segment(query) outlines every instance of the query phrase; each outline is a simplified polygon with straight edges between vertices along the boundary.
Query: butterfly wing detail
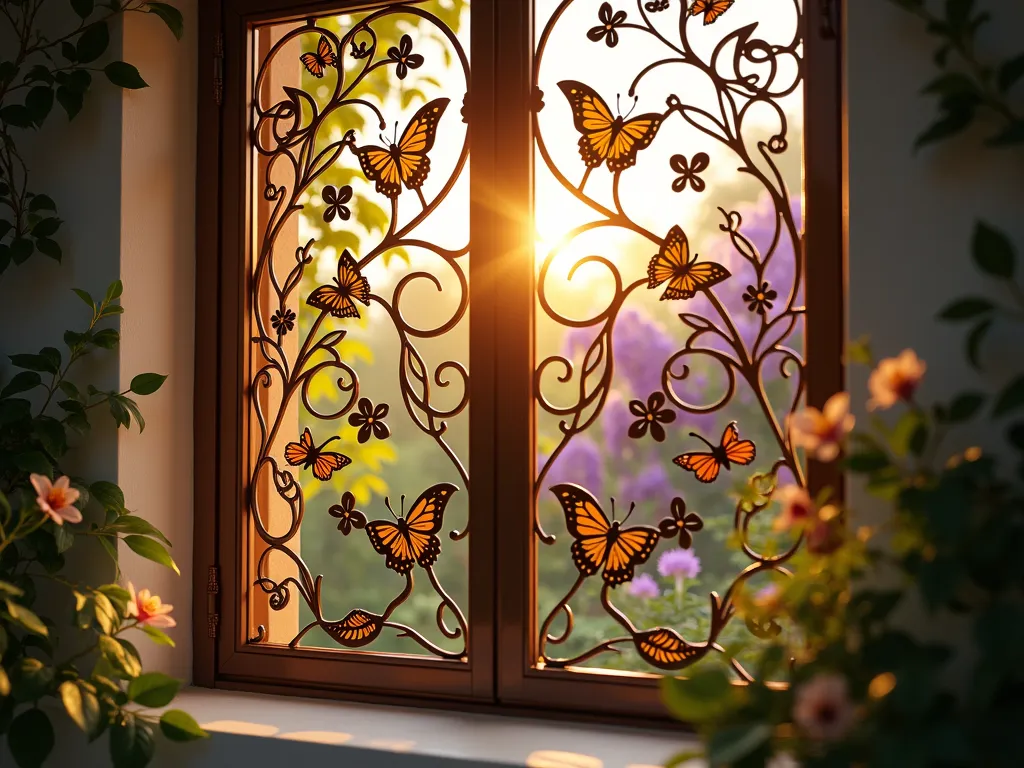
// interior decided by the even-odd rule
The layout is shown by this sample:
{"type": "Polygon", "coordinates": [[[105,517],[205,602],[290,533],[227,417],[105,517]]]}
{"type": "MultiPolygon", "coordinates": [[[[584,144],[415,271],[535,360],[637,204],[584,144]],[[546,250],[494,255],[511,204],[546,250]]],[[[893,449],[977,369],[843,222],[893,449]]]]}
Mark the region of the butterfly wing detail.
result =
{"type": "Polygon", "coordinates": [[[355,150],[364,174],[369,180],[374,181],[376,190],[390,198],[395,199],[401,192],[401,178],[398,164],[389,150],[373,145],[356,148],[355,150]]]}
{"type": "Polygon", "coordinates": [[[350,458],[340,453],[334,452],[320,452],[312,462],[312,472],[315,478],[324,482],[330,480],[334,472],[342,469],[352,463],[350,458]]]}
{"type": "Polygon", "coordinates": [[[383,520],[369,522],[364,529],[374,549],[380,554],[386,556],[386,566],[391,569],[401,574],[408,574],[416,562],[411,543],[408,537],[403,535],[395,522],[383,520]]]}
{"type": "Polygon", "coordinates": [[[316,78],[323,78],[325,70],[325,63],[314,53],[304,53],[300,56],[300,60],[308,72],[316,78]]]}
{"type": "Polygon", "coordinates": [[[318,79],[323,77],[327,67],[335,67],[337,64],[337,59],[329,40],[323,35],[321,35],[318,42],[317,51],[314,53],[304,53],[300,55],[300,60],[308,72],[318,79]]]}
{"type": "Polygon", "coordinates": [[[368,281],[360,274],[356,260],[346,248],[339,260],[337,284],[320,286],[312,292],[305,302],[312,307],[328,311],[334,316],[340,318],[356,318],[360,316],[352,299],[357,299],[369,307],[369,297],[370,287],[368,281]]]}
{"type": "Polygon", "coordinates": [[[751,440],[740,440],[738,430],[734,421],[728,425],[723,434],[721,444],[729,461],[741,465],[749,465],[756,456],[756,446],[751,440]]]}
{"type": "Polygon", "coordinates": [[[442,529],[443,515],[448,503],[459,487],[449,483],[439,483],[427,489],[413,504],[406,518],[408,529],[407,536],[413,556],[420,565],[425,568],[431,566],[436,560],[440,552],[440,541],[436,534],[442,529]]]}
{"type": "Polygon", "coordinates": [[[614,586],[630,581],[634,575],[635,567],[647,561],[657,545],[660,536],[656,529],[643,526],[620,529],[608,545],[605,568],[601,576],[607,585],[614,586]]]}
{"type": "Polygon", "coordinates": [[[608,155],[608,168],[615,173],[635,165],[638,152],[651,144],[659,129],[663,119],[661,115],[649,113],[634,118],[625,122],[614,134],[608,155]]]}
{"type": "Polygon", "coordinates": [[[615,136],[615,119],[604,100],[592,89],[581,82],[568,80],[557,83],[569,102],[573,115],[575,128],[582,134],[579,143],[580,156],[589,168],[597,167],[608,158],[615,136]]]}
{"type": "Polygon", "coordinates": [[[323,629],[336,641],[345,647],[354,648],[362,647],[372,642],[379,634],[383,627],[383,617],[373,614],[361,609],[354,609],[340,621],[322,625],[323,629]]]}
{"type": "Polygon", "coordinates": [[[597,502],[590,493],[580,486],[566,483],[552,486],[550,490],[555,494],[565,514],[567,530],[575,540],[570,548],[573,561],[580,573],[585,576],[590,576],[597,572],[605,563],[609,552],[609,533],[611,529],[610,523],[597,502]]]}
{"type": "Polygon", "coordinates": [[[284,455],[288,464],[294,466],[300,466],[307,462],[310,458],[311,454],[315,453],[315,446],[309,429],[305,428],[298,442],[290,442],[286,445],[284,455]]]}
{"type": "Polygon", "coordinates": [[[712,454],[704,452],[691,452],[675,457],[673,461],[684,469],[693,472],[698,480],[703,483],[712,483],[718,478],[722,465],[712,454]]]}
{"type": "Polygon", "coordinates": [[[690,10],[690,15],[695,16],[703,13],[704,17],[703,22],[705,26],[713,23],[733,5],[734,0],[696,0],[690,10]]]}
{"type": "Polygon", "coordinates": [[[697,262],[691,259],[688,241],[685,234],[680,227],[674,226],[669,232],[658,254],[653,257],[648,268],[648,288],[652,290],[668,280],[666,289],[660,300],[692,299],[699,290],[706,290],[730,277],[731,273],[722,265],[712,262],[697,262]]]}
{"type": "Polygon", "coordinates": [[[429,172],[430,164],[427,154],[433,147],[439,122],[450,102],[449,98],[439,98],[424,105],[411,120],[398,144],[399,152],[399,177],[408,189],[416,189],[422,186],[429,172]]]}
{"type": "Polygon", "coordinates": [[[704,647],[690,645],[676,632],[669,628],[657,628],[649,631],[638,633],[634,636],[634,644],[640,656],[650,664],[659,668],[669,670],[677,670],[689,665],[704,652],[704,647]]]}

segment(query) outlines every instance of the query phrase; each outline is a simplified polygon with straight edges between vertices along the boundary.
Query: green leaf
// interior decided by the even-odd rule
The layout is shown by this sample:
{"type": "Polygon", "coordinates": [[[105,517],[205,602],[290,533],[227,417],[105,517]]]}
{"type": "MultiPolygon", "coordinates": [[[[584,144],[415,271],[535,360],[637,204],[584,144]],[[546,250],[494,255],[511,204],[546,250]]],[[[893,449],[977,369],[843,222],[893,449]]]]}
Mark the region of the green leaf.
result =
{"type": "Polygon", "coordinates": [[[40,474],[52,477],[53,471],[53,467],[46,455],[42,452],[37,450],[30,450],[15,454],[13,460],[15,466],[24,472],[40,474]]]}
{"type": "Polygon", "coordinates": [[[1003,233],[993,228],[984,222],[978,222],[974,232],[972,250],[974,261],[981,270],[987,274],[998,278],[1009,279],[1013,277],[1015,257],[1013,246],[1009,238],[1003,233]]]}
{"type": "Polygon", "coordinates": [[[999,71],[997,80],[1000,90],[1007,91],[1022,77],[1024,77],[1024,52],[1016,57],[1005,62],[1001,67],[999,71]]]}
{"type": "Polygon", "coordinates": [[[68,444],[64,425],[57,419],[47,416],[39,416],[33,422],[32,430],[33,436],[37,438],[45,450],[53,457],[59,458],[67,452],[68,444]]]}
{"type": "Polygon", "coordinates": [[[9,665],[12,688],[12,694],[17,701],[24,702],[33,701],[47,694],[53,681],[54,669],[46,665],[38,659],[32,657],[24,656],[9,665]]]}
{"type": "Polygon", "coordinates": [[[94,0],[71,0],[71,4],[73,9],[82,19],[86,19],[93,11],[94,7],[94,0]]]}
{"type": "Polygon", "coordinates": [[[123,492],[116,484],[105,481],[98,481],[89,486],[89,491],[94,498],[107,509],[111,509],[120,512],[125,509],[125,498],[123,492]]]}
{"type": "Polygon", "coordinates": [[[708,761],[710,765],[721,766],[741,765],[740,761],[759,748],[765,745],[771,737],[773,730],[769,724],[763,723],[757,723],[728,727],[715,731],[708,745],[708,761]]]}
{"type": "Polygon", "coordinates": [[[159,390],[168,376],[154,373],[144,373],[136,376],[131,380],[130,389],[136,395],[144,396],[152,394],[159,390]]]}
{"type": "Polygon", "coordinates": [[[948,421],[951,423],[959,423],[970,420],[980,411],[986,400],[986,395],[975,392],[968,392],[957,396],[950,406],[948,414],[948,421]]]}
{"type": "Polygon", "coordinates": [[[114,522],[104,527],[104,531],[109,531],[121,534],[135,534],[144,536],[148,536],[159,539],[170,547],[170,541],[158,529],[146,520],[140,517],[130,514],[126,514],[121,516],[114,522]]]}
{"type": "Polygon", "coordinates": [[[54,101],[54,92],[50,86],[37,86],[30,89],[26,97],[25,106],[31,115],[33,121],[38,126],[42,124],[52,109],[54,101]]]}
{"type": "Polygon", "coordinates": [[[140,625],[139,629],[151,639],[155,644],[164,646],[175,647],[175,643],[171,637],[161,630],[147,624],[145,625],[140,625]]]}
{"type": "Polygon", "coordinates": [[[95,333],[93,337],[93,343],[100,348],[108,349],[112,349],[116,348],[120,340],[120,335],[117,330],[110,328],[105,328],[95,333]]]}
{"type": "Polygon", "coordinates": [[[114,768],[143,768],[148,765],[152,758],[155,747],[152,730],[147,723],[136,718],[132,713],[124,712],[122,720],[112,725],[110,731],[110,752],[114,768]]]}
{"type": "Polygon", "coordinates": [[[91,309],[95,312],[95,304],[90,294],[82,289],[74,288],[71,290],[91,309]]]}
{"type": "Polygon", "coordinates": [[[28,400],[17,398],[11,399],[0,400],[0,425],[6,425],[29,419],[31,418],[31,405],[28,400]]]}
{"type": "Polygon", "coordinates": [[[47,238],[40,238],[36,240],[36,248],[42,253],[58,262],[62,261],[62,250],[59,244],[54,240],[47,238]]]}
{"type": "Polygon", "coordinates": [[[20,237],[13,240],[10,244],[10,255],[11,259],[15,264],[19,265],[25,262],[31,256],[34,251],[34,246],[31,240],[23,237],[20,237]]]}
{"type": "Polygon", "coordinates": [[[993,412],[993,417],[999,417],[1016,409],[1024,405],[1024,375],[1014,380],[1004,388],[998,397],[993,412]]]}
{"type": "Polygon", "coordinates": [[[1024,120],[1014,120],[1007,125],[1002,131],[986,140],[987,145],[993,147],[1002,147],[1017,144],[1024,143],[1024,120]]]}
{"type": "Polygon", "coordinates": [[[166,25],[178,40],[182,39],[184,32],[184,23],[182,15],[178,9],[166,3],[158,2],[148,2],[149,11],[163,20],[166,25]]]}
{"type": "Polygon", "coordinates": [[[12,395],[31,390],[41,385],[41,378],[37,372],[33,371],[22,371],[14,376],[8,384],[0,392],[0,398],[6,398],[12,395]]]}
{"type": "Polygon", "coordinates": [[[104,69],[104,71],[109,81],[116,86],[126,89],[141,89],[149,86],[141,76],[136,67],[123,61],[115,61],[108,64],[104,69]]]}
{"type": "Polygon", "coordinates": [[[172,741],[185,742],[209,737],[209,734],[202,729],[190,715],[183,711],[174,709],[166,712],[161,716],[160,723],[161,730],[165,736],[172,741]]]}
{"type": "Polygon", "coordinates": [[[100,58],[109,46],[110,36],[106,22],[100,21],[88,26],[78,39],[76,46],[76,56],[78,61],[82,63],[90,63],[100,58]]]}
{"type": "Polygon", "coordinates": [[[139,535],[131,535],[124,538],[124,543],[137,554],[145,558],[169,568],[180,575],[180,571],[165,547],[158,541],[139,535]]]}
{"type": "Polygon", "coordinates": [[[141,666],[137,658],[127,651],[123,645],[115,638],[102,634],[98,639],[99,650],[114,670],[127,679],[133,679],[141,673],[141,666]]]}
{"type": "Polygon", "coordinates": [[[41,709],[28,709],[15,718],[10,725],[7,736],[8,746],[15,761],[19,768],[41,768],[53,749],[55,740],[53,727],[47,715],[41,709]]]}
{"type": "Polygon", "coordinates": [[[855,453],[848,456],[845,461],[847,468],[854,472],[861,473],[868,473],[884,469],[890,465],[890,461],[884,452],[869,451],[865,452],[855,453]]]}
{"type": "Polygon", "coordinates": [[[968,360],[975,369],[980,369],[980,346],[991,327],[993,323],[992,319],[986,319],[975,326],[970,332],[967,337],[966,344],[966,352],[968,360]]]}
{"type": "MultiPolygon", "coordinates": [[[[11,683],[6,671],[0,666],[0,700],[1,700],[9,696],[11,692],[11,683]]],[[[0,733],[4,733],[1,729],[0,733]]],[[[1,627],[0,631],[2,631],[1,627]]]]}
{"type": "Polygon", "coordinates": [[[953,136],[967,128],[974,119],[974,109],[963,107],[947,113],[944,117],[937,121],[917,137],[914,144],[915,150],[930,144],[953,136]]]}
{"type": "Polygon", "coordinates": [[[668,709],[678,718],[689,723],[698,723],[713,722],[732,710],[736,705],[737,701],[734,689],[725,671],[718,668],[712,668],[694,673],[689,679],[665,678],[662,685],[663,698],[668,709]]]}
{"type": "Polygon", "coordinates": [[[60,226],[61,220],[55,217],[49,217],[40,220],[32,229],[32,236],[38,238],[47,238],[56,233],[60,226]]]}
{"type": "Polygon", "coordinates": [[[55,365],[52,359],[42,354],[16,354],[8,356],[12,364],[20,368],[33,371],[51,373],[55,374],[59,372],[59,363],[55,365]]]}
{"type": "Polygon", "coordinates": [[[42,210],[56,211],[56,206],[53,200],[49,196],[42,194],[38,194],[32,196],[28,206],[30,212],[37,212],[42,210]]]}
{"type": "Polygon", "coordinates": [[[15,104],[0,108],[0,121],[9,126],[23,128],[28,128],[32,126],[34,122],[32,113],[28,107],[23,105],[15,104]]]}
{"type": "Polygon", "coordinates": [[[96,695],[76,682],[66,680],[59,688],[59,693],[66,712],[81,730],[87,734],[92,734],[98,725],[100,715],[99,702],[96,695]]]}
{"type": "Polygon", "coordinates": [[[130,682],[127,691],[130,700],[145,707],[158,708],[167,706],[176,696],[181,685],[181,681],[159,672],[154,672],[141,675],[130,682]]]}
{"type": "Polygon", "coordinates": [[[74,534],[70,527],[66,525],[55,526],[54,533],[54,537],[56,544],[58,554],[62,554],[68,550],[73,546],[75,538],[74,534]]]}
{"type": "Polygon", "coordinates": [[[939,313],[939,318],[952,321],[971,319],[989,313],[995,308],[992,302],[986,299],[974,297],[964,298],[949,305],[939,313]]]}
{"type": "Polygon", "coordinates": [[[69,120],[73,120],[81,110],[84,102],[84,97],[82,93],[74,90],[65,85],[61,85],[57,88],[56,95],[57,101],[65,111],[68,116],[69,120]]]}

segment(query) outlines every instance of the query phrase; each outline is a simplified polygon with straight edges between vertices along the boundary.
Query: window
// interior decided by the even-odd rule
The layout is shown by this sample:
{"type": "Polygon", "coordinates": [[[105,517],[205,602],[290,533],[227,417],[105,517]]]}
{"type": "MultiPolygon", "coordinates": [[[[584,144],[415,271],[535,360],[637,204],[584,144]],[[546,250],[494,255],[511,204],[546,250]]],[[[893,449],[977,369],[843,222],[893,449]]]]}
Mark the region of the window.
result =
{"type": "MultiPolygon", "coordinates": [[[[615,716],[658,715],[656,679],[701,664],[726,663],[721,649],[775,630],[733,620],[736,596],[764,589],[800,542],[778,538],[766,494],[779,483],[822,483],[786,438],[785,417],[803,402],[819,405],[841,385],[843,271],[837,40],[831,5],[787,0],[463,0],[365,1],[226,0],[204,11],[204,52],[212,61],[201,108],[196,451],[196,680],[201,684],[262,690],[543,708],[615,716]]],[[[731,664],[740,679],[750,674],[740,654],[731,664]]]]}

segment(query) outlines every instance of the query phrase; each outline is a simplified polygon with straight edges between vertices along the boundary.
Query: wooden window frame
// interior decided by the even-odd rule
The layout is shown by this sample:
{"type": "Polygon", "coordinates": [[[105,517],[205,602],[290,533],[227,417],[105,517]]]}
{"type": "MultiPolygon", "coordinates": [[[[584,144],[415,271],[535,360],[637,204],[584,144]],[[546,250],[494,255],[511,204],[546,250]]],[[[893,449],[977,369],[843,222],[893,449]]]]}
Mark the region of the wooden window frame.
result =
{"type": "MultiPolygon", "coordinates": [[[[244,589],[238,578],[244,531],[242,466],[245,376],[241,324],[246,316],[245,244],[249,228],[246,207],[248,93],[253,61],[246,60],[250,25],[340,10],[360,10],[401,0],[205,0],[200,9],[197,236],[193,614],[195,685],[260,692],[519,713],[542,710],[568,717],[665,720],[654,675],[629,676],[532,669],[530,655],[535,636],[533,537],[524,534],[531,529],[533,454],[532,420],[502,417],[511,402],[533,413],[533,323],[495,323],[497,316],[522,318],[522,307],[533,307],[533,234],[513,212],[532,199],[533,138],[530,105],[533,52],[532,0],[473,0],[470,28],[474,87],[469,101],[471,202],[471,397],[470,452],[474,478],[470,502],[474,517],[470,549],[470,657],[462,667],[434,660],[329,650],[247,646],[238,620],[244,589]],[[502,362],[495,362],[493,349],[503,349],[502,362]]],[[[840,0],[805,1],[804,252],[827,254],[826,259],[806,259],[808,403],[818,406],[843,387],[845,253],[844,144],[840,0]]],[[[811,464],[811,486],[842,484],[836,472],[811,464]]]]}

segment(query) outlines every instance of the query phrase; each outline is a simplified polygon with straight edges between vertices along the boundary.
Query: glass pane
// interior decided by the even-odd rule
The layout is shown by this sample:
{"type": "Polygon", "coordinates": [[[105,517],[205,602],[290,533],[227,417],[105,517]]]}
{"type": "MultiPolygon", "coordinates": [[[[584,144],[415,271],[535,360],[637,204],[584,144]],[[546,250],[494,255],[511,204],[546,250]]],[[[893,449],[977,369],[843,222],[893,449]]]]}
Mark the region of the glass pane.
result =
{"type": "Polygon", "coordinates": [[[796,542],[772,531],[773,508],[761,496],[778,483],[802,482],[803,471],[783,427],[803,393],[803,291],[800,259],[802,160],[801,5],[793,0],[578,0],[535,0],[536,219],[536,394],[537,650],[540,667],[581,666],[640,672],[676,670],[698,663],[726,663],[717,649],[735,647],[775,629],[728,620],[741,593],[763,601],[796,542]]]}
{"type": "Polygon", "coordinates": [[[468,143],[462,111],[468,80],[469,0],[437,0],[265,26],[254,31],[256,58],[252,112],[252,228],[249,431],[248,625],[254,642],[465,658],[468,543],[468,143]]]}

